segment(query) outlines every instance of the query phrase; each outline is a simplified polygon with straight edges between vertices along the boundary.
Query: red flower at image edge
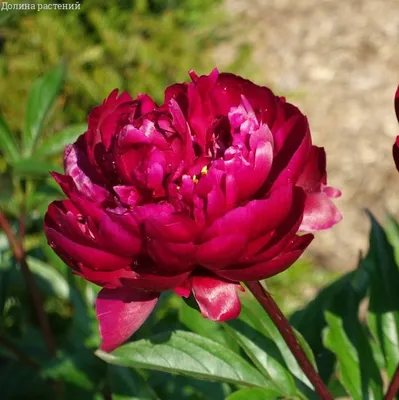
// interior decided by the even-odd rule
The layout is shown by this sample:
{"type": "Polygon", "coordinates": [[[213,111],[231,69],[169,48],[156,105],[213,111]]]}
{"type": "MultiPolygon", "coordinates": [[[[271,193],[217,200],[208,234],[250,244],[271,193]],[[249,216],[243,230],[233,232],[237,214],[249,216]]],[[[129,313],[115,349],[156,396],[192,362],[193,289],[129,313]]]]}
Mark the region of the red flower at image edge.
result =
{"type": "MultiPolygon", "coordinates": [[[[397,136],[395,143],[393,146],[393,155],[396,167],[399,171],[399,136],[397,136]]],[[[398,87],[395,94],[394,104],[395,108],[396,116],[399,123],[399,85],[398,87]]]]}
{"type": "Polygon", "coordinates": [[[158,107],[147,94],[132,99],[129,94],[113,91],[103,104],[93,109],[88,118],[88,130],[72,145],[67,146],[64,157],[65,174],[52,174],[69,199],[51,203],[45,218],[45,233],[52,248],[77,274],[102,287],[96,302],[103,351],[111,351],[127,339],[141,326],[153,309],[162,290],[173,290],[180,296],[187,297],[192,293],[204,317],[217,321],[224,321],[239,316],[240,304],[237,289],[242,289],[239,282],[260,280],[284,271],[302,254],[313,238],[312,234],[296,234],[329,228],[342,219],[331,199],[340,195],[338,190],[326,185],[326,159],[324,149],[312,145],[307,119],[298,109],[266,88],[229,73],[220,73],[215,69],[207,76],[199,76],[190,71],[192,82],[172,85],[166,89],[164,103],[158,107]]]}

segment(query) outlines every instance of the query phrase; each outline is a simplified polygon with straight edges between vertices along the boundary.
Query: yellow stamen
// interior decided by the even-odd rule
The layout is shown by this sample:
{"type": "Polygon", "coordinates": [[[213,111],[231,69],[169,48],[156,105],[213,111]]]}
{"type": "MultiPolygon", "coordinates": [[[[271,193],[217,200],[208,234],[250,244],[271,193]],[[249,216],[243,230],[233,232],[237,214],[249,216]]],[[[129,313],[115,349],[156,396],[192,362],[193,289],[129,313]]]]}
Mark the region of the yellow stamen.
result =
{"type": "Polygon", "coordinates": [[[194,174],[192,178],[194,183],[197,184],[199,180],[198,179],[196,175],[195,176],[194,174]]]}
{"type": "Polygon", "coordinates": [[[206,166],[204,166],[201,170],[201,174],[202,176],[207,175],[208,171],[208,167],[206,166]]]}

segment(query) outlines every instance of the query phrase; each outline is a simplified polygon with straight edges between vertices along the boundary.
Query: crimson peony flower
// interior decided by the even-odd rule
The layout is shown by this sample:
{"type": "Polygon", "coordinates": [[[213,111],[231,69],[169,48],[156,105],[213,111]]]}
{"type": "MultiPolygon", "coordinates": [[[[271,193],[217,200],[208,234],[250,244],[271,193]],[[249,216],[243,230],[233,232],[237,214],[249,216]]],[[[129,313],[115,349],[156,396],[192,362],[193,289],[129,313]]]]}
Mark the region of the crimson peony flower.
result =
{"type": "Polygon", "coordinates": [[[164,103],[159,107],[146,95],[140,95],[134,100],[126,93],[112,92],[102,105],[93,109],[88,118],[88,130],[72,145],[67,146],[64,158],[65,174],[52,174],[69,199],[51,203],[45,218],[45,230],[49,243],[55,251],[77,274],[102,287],[96,303],[103,350],[111,351],[132,335],[143,323],[154,307],[161,291],[172,290],[185,298],[192,293],[204,317],[217,321],[224,321],[239,316],[240,304],[236,289],[242,289],[239,282],[260,280],[284,271],[298,258],[313,239],[313,234],[297,235],[298,231],[311,231],[329,228],[342,218],[331,199],[340,195],[339,191],[326,185],[326,159],[324,149],[312,145],[307,118],[295,107],[265,88],[232,74],[220,73],[215,69],[206,77],[190,72],[192,83],[174,84],[166,89],[164,103]]]}
{"type": "MultiPolygon", "coordinates": [[[[393,155],[396,167],[399,171],[399,136],[397,136],[395,143],[393,146],[393,155]]],[[[395,108],[396,116],[399,123],[399,85],[398,87],[395,94],[394,104],[395,108]]]]}

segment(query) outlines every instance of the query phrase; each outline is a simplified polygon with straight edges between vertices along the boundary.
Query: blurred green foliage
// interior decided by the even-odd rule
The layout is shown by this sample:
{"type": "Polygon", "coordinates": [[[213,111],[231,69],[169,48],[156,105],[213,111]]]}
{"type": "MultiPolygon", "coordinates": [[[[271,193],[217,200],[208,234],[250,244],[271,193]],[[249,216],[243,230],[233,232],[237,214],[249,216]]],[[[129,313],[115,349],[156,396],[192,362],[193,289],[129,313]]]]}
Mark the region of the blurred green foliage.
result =
{"type": "MultiPolygon", "coordinates": [[[[3,12],[0,21],[0,110],[13,131],[20,129],[22,108],[18,106],[23,102],[34,79],[64,59],[69,67],[63,94],[58,100],[58,112],[54,114],[51,126],[55,132],[70,123],[85,121],[89,109],[100,102],[115,88],[128,91],[134,96],[140,93],[149,93],[157,102],[162,99],[164,88],[173,82],[187,80],[190,67],[200,73],[207,73],[213,67],[212,52],[226,37],[227,30],[230,25],[220,5],[221,0],[84,0],[79,10],[11,11],[3,12]],[[4,14],[9,14],[7,19],[4,14]]],[[[243,47],[234,62],[233,67],[247,62],[248,49],[243,47]]]]}

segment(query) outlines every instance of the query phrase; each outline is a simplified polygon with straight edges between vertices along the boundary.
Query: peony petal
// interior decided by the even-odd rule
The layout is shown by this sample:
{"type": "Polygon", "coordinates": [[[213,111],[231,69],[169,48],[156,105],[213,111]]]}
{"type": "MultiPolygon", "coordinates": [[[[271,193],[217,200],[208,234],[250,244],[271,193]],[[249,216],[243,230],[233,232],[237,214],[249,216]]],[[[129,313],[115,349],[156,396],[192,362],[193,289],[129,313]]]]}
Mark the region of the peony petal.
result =
{"type": "Polygon", "coordinates": [[[285,126],[281,129],[287,129],[289,132],[283,146],[274,159],[272,169],[269,176],[269,180],[273,182],[273,188],[277,188],[285,185],[295,183],[300,176],[306,164],[311,148],[311,138],[307,119],[302,115],[297,115],[287,122],[285,126]]]}
{"type": "MultiPolygon", "coordinates": [[[[121,282],[126,286],[145,290],[160,291],[158,292],[170,290],[183,285],[190,275],[191,271],[186,272],[171,276],[166,276],[157,271],[156,273],[152,274],[151,273],[145,274],[137,274],[133,277],[122,277],[121,282]]],[[[130,274],[133,275],[134,273],[130,274]]]]}
{"type": "Polygon", "coordinates": [[[126,257],[133,257],[138,255],[142,247],[142,240],[138,231],[136,235],[129,230],[125,229],[119,224],[114,222],[111,217],[106,214],[105,213],[99,223],[98,238],[98,242],[102,248],[111,250],[113,252],[126,257]]]}
{"type": "Polygon", "coordinates": [[[312,146],[310,152],[308,159],[304,168],[295,185],[302,187],[306,192],[320,191],[321,184],[326,185],[326,156],[324,148],[320,148],[316,146],[312,146]]]}
{"type": "Polygon", "coordinates": [[[398,90],[396,90],[394,102],[395,108],[395,112],[399,123],[399,85],[397,89],[398,90]]]}
{"type": "Polygon", "coordinates": [[[221,322],[236,318],[240,314],[241,308],[241,304],[237,292],[238,285],[235,283],[227,282],[214,277],[206,276],[192,276],[191,281],[193,294],[199,306],[203,316],[211,320],[221,322]]]}
{"type": "Polygon", "coordinates": [[[256,264],[250,267],[244,267],[241,265],[237,265],[236,268],[232,268],[228,269],[215,271],[217,275],[223,278],[235,281],[242,281],[261,280],[275,275],[289,268],[302,254],[313,239],[313,235],[311,234],[300,236],[296,236],[289,246],[278,256],[274,259],[256,264]]]}
{"type": "Polygon", "coordinates": [[[121,287],[126,286],[122,281],[124,279],[130,279],[136,275],[129,267],[121,269],[110,271],[104,271],[94,270],[83,265],[84,264],[79,263],[77,267],[76,267],[69,262],[65,261],[74,269],[74,274],[78,275],[91,282],[99,286],[106,288],[112,289],[121,287]]]}
{"type": "Polygon", "coordinates": [[[170,214],[162,213],[164,214],[157,213],[159,214],[150,215],[144,223],[144,229],[147,236],[149,237],[172,242],[182,243],[195,241],[198,235],[198,228],[194,221],[187,216],[178,214],[170,214]]]}
{"type": "Polygon", "coordinates": [[[202,266],[210,268],[222,268],[238,260],[244,252],[247,246],[248,240],[248,236],[244,234],[233,234],[229,235],[219,236],[198,246],[196,253],[196,261],[202,266]]]}
{"type": "Polygon", "coordinates": [[[399,172],[399,136],[397,136],[395,143],[393,146],[393,156],[396,167],[399,172]]]}
{"type": "Polygon", "coordinates": [[[270,230],[274,229],[286,218],[292,207],[293,202],[298,196],[302,197],[303,193],[302,189],[293,187],[289,185],[286,185],[273,191],[268,199],[251,201],[245,206],[236,208],[226,214],[212,223],[210,227],[205,230],[203,237],[203,241],[222,235],[231,234],[235,233],[248,235],[250,239],[254,239],[270,230]]]}
{"type": "Polygon", "coordinates": [[[128,288],[120,288],[118,289],[102,289],[100,292],[96,301],[96,312],[99,323],[99,329],[102,342],[100,347],[102,351],[110,352],[127,340],[132,334],[138,330],[148,317],[156,305],[160,293],[140,291],[128,288]]]}
{"type": "Polygon", "coordinates": [[[322,192],[316,193],[308,193],[306,198],[305,205],[304,215],[302,223],[300,227],[300,231],[307,232],[311,232],[330,228],[330,227],[342,220],[342,216],[333,202],[326,194],[322,192]]]}
{"type": "MultiPolygon", "coordinates": [[[[95,270],[115,270],[127,266],[131,262],[130,258],[125,257],[110,253],[98,248],[92,247],[75,242],[72,238],[68,238],[62,233],[48,227],[45,232],[50,245],[53,247],[55,252],[66,254],[70,258],[76,262],[79,262],[95,270]]],[[[95,246],[96,242],[93,242],[93,246],[95,246]]]]}

